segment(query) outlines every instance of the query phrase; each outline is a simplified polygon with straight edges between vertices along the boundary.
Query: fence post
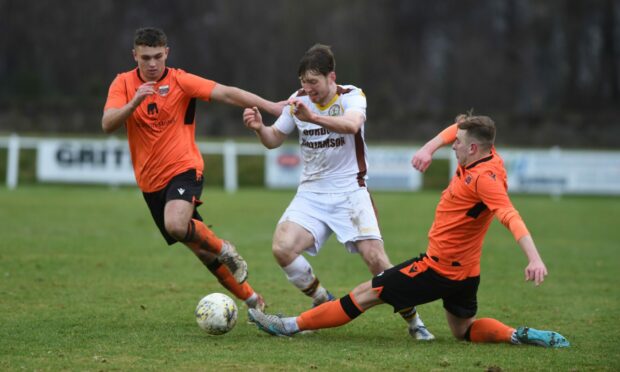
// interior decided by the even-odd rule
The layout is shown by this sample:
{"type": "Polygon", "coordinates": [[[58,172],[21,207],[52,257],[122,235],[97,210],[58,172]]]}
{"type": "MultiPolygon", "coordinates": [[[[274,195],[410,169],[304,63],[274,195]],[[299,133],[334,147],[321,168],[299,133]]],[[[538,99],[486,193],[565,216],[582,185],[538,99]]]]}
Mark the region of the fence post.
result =
{"type": "Polygon", "coordinates": [[[16,188],[18,183],[19,153],[19,136],[14,133],[9,137],[8,147],[6,184],[8,189],[12,190],[16,188]]]}
{"type": "Polygon", "coordinates": [[[224,182],[225,190],[229,193],[233,193],[237,190],[238,186],[237,161],[237,149],[235,143],[230,140],[226,140],[223,146],[224,176],[224,182]]]}

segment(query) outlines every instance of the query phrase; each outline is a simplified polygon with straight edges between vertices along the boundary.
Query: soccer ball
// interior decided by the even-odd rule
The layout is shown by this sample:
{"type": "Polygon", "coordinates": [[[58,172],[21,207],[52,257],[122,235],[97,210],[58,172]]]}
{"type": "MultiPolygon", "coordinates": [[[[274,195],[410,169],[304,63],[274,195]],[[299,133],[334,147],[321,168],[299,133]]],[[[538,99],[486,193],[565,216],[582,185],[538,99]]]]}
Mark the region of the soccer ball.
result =
{"type": "Polygon", "coordinates": [[[220,335],[229,332],[236,324],[238,313],[237,307],[234,301],[226,295],[221,293],[212,293],[202,298],[196,307],[195,314],[196,320],[200,328],[212,335],[220,335]]]}

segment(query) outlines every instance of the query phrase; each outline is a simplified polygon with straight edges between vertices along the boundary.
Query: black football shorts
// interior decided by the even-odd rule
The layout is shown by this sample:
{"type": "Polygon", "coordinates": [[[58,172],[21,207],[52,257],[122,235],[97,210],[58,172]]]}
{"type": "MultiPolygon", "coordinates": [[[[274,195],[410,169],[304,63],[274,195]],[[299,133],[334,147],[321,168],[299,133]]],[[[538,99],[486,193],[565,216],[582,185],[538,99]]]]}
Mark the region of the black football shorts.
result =
{"type": "Polygon", "coordinates": [[[193,218],[202,221],[202,217],[199,214],[196,209],[202,202],[200,201],[203,185],[203,177],[197,177],[196,170],[192,169],[174,176],[167,185],[161,190],[149,193],[143,193],[144,198],[150,210],[152,216],[161,233],[169,245],[173,244],[178,241],[170,236],[165,229],[164,216],[164,211],[166,203],[171,200],[185,200],[194,204],[194,209],[193,218]]]}
{"type": "Polygon", "coordinates": [[[385,302],[393,306],[395,312],[418,305],[428,303],[439,299],[443,299],[443,308],[455,316],[461,318],[471,318],[477,313],[477,291],[480,280],[479,276],[470,278],[460,281],[451,280],[440,275],[422,262],[423,254],[419,257],[413,258],[380,273],[372,279],[372,287],[380,291],[379,297],[385,302]]]}

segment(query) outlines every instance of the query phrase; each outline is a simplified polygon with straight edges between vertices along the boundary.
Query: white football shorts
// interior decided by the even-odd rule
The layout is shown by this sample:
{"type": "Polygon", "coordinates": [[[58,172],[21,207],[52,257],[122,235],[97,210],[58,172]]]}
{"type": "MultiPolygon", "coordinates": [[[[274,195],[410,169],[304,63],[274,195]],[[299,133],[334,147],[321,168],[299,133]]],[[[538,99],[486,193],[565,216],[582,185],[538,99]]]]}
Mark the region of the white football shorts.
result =
{"type": "Polygon", "coordinates": [[[333,232],[340,243],[344,244],[348,251],[357,254],[356,241],[373,239],[382,240],[377,218],[369,192],[364,187],[351,192],[339,193],[318,193],[303,191],[297,193],[282,216],[278,223],[289,221],[293,222],[303,227],[313,235],[315,242],[314,246],[306,249],[307,253],[314,256],[319,252],[322,246],[333,232]]]}

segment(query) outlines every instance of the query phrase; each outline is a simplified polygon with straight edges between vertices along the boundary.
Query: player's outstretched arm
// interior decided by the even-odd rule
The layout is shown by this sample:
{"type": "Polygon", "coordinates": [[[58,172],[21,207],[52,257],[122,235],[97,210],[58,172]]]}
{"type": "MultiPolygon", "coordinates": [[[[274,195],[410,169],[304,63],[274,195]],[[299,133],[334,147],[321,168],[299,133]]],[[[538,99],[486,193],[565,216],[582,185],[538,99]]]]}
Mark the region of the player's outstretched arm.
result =
{"type": "Polygon", "coordinates": [[[546,267],[540,256],[532,238],[531,235],[527,235],[519,239],[518,243],[528,259],[528,264],[525,269],[525,277],[526,281],[534,281],[536,286],[540,285],[544,280],[548,272],[546,267]]]}
{"type": "Polygon", "coordinates": [[[494,174],[488,174],[482,175],[476,180],[478,194],[481,198],[482,202],[491,210],[498,219],[512,234],[526,256],[528,260],[528,264],[525,269],[525,277],[526,281],[534,281],[537,286],[541,284],[547,274],[547,268],[542,260],[529,231],[523,220],[510,201],[507,191],[502,181],[494,174]]]}
{"type": "Polygon", "coordinates": [[[421,172],[425,172],[432,162],[432,156],[438,149],[445,145],[451,144],[456,138],[457,124],[452,124],[426,143],[426,144],[415,153],[411,161],[412,166],[417,170],[421,172]]]}
{"type": "Polygon", "coordinates": [[[274,116],[278,117],[281,113],[283,108],[286,104],[286,101],[278,102],[269,101],[257,95],[236,87],[226,86],[218,83],[213,89],[211,93],[211,98],[216,101],[245,108],[256,107],[269,113],[274,116]]]}
{"type": "Polygon", "coordinates": [[[429,141],[421,148],[415,153],[411,161],[413,168],[421,172],[425,172],[432,162],[432,157],[435,151],[436,151],[444,145],[443,141],[439,135],[438,135],[429,141]]]}
{"type": "Polygon", "coordinates": [[[261,142],[266,148],[271,149],[278,147],[283,143],[287,136],[287,135],[279,131],[273,126],[268,127],[264,125],[261,114],[257,107],[250,108],[245,108],[243,115],[243,120],[246,127],[255,131],[257,136],[261,142]]]}

